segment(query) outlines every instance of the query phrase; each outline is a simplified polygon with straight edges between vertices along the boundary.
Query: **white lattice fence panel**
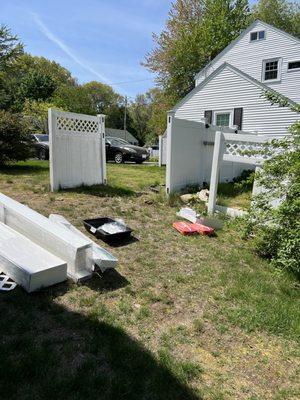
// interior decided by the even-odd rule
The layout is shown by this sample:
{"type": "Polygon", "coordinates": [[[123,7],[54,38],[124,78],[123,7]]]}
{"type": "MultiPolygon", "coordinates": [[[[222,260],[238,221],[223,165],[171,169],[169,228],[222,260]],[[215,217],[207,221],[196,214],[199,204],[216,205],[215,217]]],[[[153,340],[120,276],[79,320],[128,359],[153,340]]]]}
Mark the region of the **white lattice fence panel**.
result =
{"type": "Polygon", "coordinates": [[[56,190],[63,188],[70,188],[84,185],[87,186],[106,183],[105,135],[105,129],[104,116],[93,116],[64,112],[49,109],[49,116],[50,161],[50,171],[51,189],[56,190]]]}
{"type": "Polygon", "coordinates": [[[262,144],[261,144],[250,142],[227,141],[226,141],[225,146],[225,150],[224,154],[235,156],[252,157],[255,155],[259,154],[260,158],[266,159],[268,157],[260,152],[264,149],[263,148],[262,144]]]}
{"type": "Polygon", "coordinates": [[[56,124],[58,131],[63,132],[76,132],[89,134],[92,133],[98,133],[99,128],[99,124],[98,121],[88,120],[83,119],[71,118],[60,116],[56,116],[56,124]]]}
{"type": "Polygon", "coordinates": [[[223,159],[226,161],[238,162],[242,163],[259,164],[263,161],[269,157],[265,154],[265,146],[266,138],[256,135],[233,135],[224,133],[223,159]]]}

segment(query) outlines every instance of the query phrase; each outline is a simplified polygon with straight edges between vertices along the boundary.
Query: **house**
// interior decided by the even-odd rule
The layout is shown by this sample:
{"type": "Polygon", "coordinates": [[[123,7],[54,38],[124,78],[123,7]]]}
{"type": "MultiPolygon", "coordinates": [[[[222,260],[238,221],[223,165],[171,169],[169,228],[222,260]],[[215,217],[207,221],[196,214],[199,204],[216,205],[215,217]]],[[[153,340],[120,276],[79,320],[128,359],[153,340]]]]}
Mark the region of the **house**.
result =
{"type": "Polygon", "coordinates": [[[138,145],[139,143],[137,139],[127,130],[125,131],[120,129],[106,128],[105,129],[105,134],[106,136],[115,137],[123,139],[127,141],[131,144],[134,145],[138,145]]]}
{"type": "MultiPolygon", "coordinates": [[[[257,20],[246,29],[204,68],[195,76],[195,88],[172,109],[168,116],[167,141],[167,159],[166,184],[167,192],[178,190],[189,184],[201,184],[210,182],[215,137],[216,133],[220,129],[229,133],[256,134],[271,137],[286,134],[289,127],[299,119],[299,115],[288,108],[272,105],[262,94],[267,90],[284,95],[292,105],[300,102],[300,40],[264,22],[257,20]]],[[[245,164],[233,163],[229,161],[222,161],[219,170],[219,181],[224,182],[230,181],[245,169],[245,164]]],[[[247,168],[255,168],[250,163],[247,168]]]]}
{"type": "Polygon", "coordinates": [[[245,30],[214,59],[195,76],[195,88],[181,101],[173,109],[176,118],[200,121],[203,117],[207,117],[207,122],[218,126],[237,126],[239,130],[258,132],[264,134],[284,134],[289,126],[298,119],[296,113],[284,108],[272,105],[261,95],[265,89],[274,90],[288,98],[292,102],[300,102],[300,40],[264,22],[257,20],[245,30]]]}

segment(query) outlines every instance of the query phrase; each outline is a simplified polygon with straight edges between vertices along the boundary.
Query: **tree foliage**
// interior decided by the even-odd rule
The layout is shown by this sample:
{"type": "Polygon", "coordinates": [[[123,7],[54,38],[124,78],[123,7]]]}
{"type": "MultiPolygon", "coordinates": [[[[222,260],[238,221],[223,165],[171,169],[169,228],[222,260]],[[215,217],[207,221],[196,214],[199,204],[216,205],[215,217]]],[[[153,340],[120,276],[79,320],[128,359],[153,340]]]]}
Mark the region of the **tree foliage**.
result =
{"type": "Polygon", "coordinates": [[[151,117],[149,121],[149,126],[148,128],[151,133],[156,135],[156,136],[164,134],[167,127],[167,120],[166,116],[168,111],[172,108],[169,98],[167,98],[162,90],[158,88],[154,88],[149,91],[149,95],[151,98],[151,117]]]}
{"type": "Polygon", "coordinates": [[[27,123],[29,127],[31,132],[42,133],[48,134],[48,109],[50,108],[61,109],[53,103],[44,101],[32,100],[26,99],[23,108],[22,114],[27,123]]]}
{"type": "Polygon", "coordinates": [[[122,106],[124,102],[124,98],[113,90],[111,86],[96,81],[92,81],[83,85],[83,87],[90,98],[96,113],[108,113],[110,108],[116,105],[122,106]]]}
{"type": "Polygon", "coordinates": [[[252,12],[252,19],[259,19],[274,26],[287,32],[299,38],[300,38],[300,2],[291,2],[283,0],[261,0],[256,4],[254,6],[252,12]]]}
{"type": "Polygon", "coordinates": [[[50,98],[53,94],[56,88],[56,84],[50,75],[45,74],[38,71],[31,71],[21,80],[18,93],[18,97],[21,101],[26,99],[39,100],[46,100],[50,98]]]}
{"type": "MultiPolygon", "coordinates": [[[[300,121],[297,121],[290,129],[290,135],[280,140],[272,141],[264,151],[270,158],[264,162],[262,168],[256,177],[256,181],[264,190],[254,198],[251,212],[249,216],[248,231],[255,235],[255,242],[258,253],[263,256],[270,258],[275,265],[287,269],[300,274],[300,260],[299,256],[300,252],[300,121]],[[280,200],[279,206],[273,204],[276,199],[280,200]]],[[[300,113],[300,105],[291,105],[287,99],[279,95],[269,92],[264,95],[274,104],[277,104],[282,107],[289,107],[294,111],[300,113]]]]}
{"type": "Polygon", "coordinates": [[[249,23],[249,9],[247,0],[177,0],[172,6],[165,28],[160,35],[153,35],[156,46],[146,57],[145,66],[157,75],[157,82],[174,104],[194,87],[194,76],[202,68],[238,35],[249,23]]]}
{"type": "Polygon", "coordinates": [[[8,27],[4,25],[0,25],[0,72],[6,70],[23,52],[23,46],[16,35],[13,35],[8,27]]]}
{"type": "Polygon", "coordinates": [[[92,101],[85,89],[80,85],[71,86],[67,85],[60,85],[56,90],[51,98],[51,102],[60,108],[66,111],[91,115],[95,115],[96,111],[93,106],[92,101]]]}
{"type": "Polygon", "coordinates": [[[21,116],[16,114],[11,113],[0,109],[0,165],[6,164],[12,161],[16,161],[25,160],[31,155],[32,149],[32,142],[31,138],[29,134],[28,125],[23,121],[21,116]]]}
{"type": "Polygon", "coordinates": [[[143,145],[147,142],[151,142],[151,141],[154,136],[153,132],[151,132],[150,122],[152,115],[152,101],[151,92],[147,92],[146,94],[137,95],[135,101],[131,105],[129,109],[129,114],[131,118],[131,124],[134,131],[136,137],[141,145],[143,145]]]}

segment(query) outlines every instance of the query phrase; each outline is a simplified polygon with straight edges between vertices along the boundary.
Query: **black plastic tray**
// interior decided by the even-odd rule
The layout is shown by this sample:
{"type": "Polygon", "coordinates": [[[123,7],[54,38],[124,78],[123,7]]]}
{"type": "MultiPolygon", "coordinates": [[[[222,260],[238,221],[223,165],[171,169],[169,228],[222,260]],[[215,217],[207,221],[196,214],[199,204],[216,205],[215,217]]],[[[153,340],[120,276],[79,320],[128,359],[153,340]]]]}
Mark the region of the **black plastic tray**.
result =
{"type": "Polygon", "coordinates": [[[127,226],[126,225],[126,230],[123,232],[111,234],[106,232],[101,229],[101,226],[107,223],[114,222],[119,222],[114,219],[106,217],[102,217],[104,218],[88,219],[83,221],[85,227],[87,231],[95,236],[96,238],[101,239],[104,241],[119,241],[126,240],[130,237],[133,230],[127,226]]]}

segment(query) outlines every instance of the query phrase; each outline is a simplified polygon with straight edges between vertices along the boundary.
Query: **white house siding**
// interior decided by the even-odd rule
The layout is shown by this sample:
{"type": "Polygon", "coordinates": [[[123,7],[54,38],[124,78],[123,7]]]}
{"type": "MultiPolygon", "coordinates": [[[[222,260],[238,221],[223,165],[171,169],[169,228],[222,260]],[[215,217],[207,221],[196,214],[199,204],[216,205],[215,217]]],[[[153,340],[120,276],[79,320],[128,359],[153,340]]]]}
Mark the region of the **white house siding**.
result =
{"type": "Polygon", "coordinates": [[[268,101],[261,97],[262,89],[247,80],[231,70],[227,65],[220,73],[213,78],[203,87],[184,102],[175,112],[176,118],[199,121],[204,117],[204,110],[231,110],[239,107],[243,107],[243,116],[242,127],[243,131],[257,131],[262,134],[285,134],[287,128],[298,119],[297,114],[286,108],[280,108],[276,105],[272,106],[268,101]]]}
{"type": "Polygon", "coordinates": [[[196,86],[198,85],[215,70],[222,64],[226,62],[236,67],[259,81],[262,81],[262,72],[263,60],[281,57],[282,59],[281,81],[277,82],[264,82],[265,84],[296,102],[300,102],[300,71],[287,71],[288,61],[300,59],[300,42],[284,34],[265,25],[258,21],[249,32],[248,32],[236,43],[230,48],[220,57],[202,72],[202,74],[197,76],[196,81],[196,86]],[[254,42],[250,42],[250,32],[260,31],[258,30],[265,30],[266,34],[266,39],[254,42]]]}

